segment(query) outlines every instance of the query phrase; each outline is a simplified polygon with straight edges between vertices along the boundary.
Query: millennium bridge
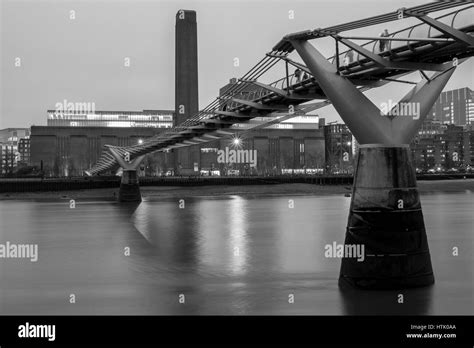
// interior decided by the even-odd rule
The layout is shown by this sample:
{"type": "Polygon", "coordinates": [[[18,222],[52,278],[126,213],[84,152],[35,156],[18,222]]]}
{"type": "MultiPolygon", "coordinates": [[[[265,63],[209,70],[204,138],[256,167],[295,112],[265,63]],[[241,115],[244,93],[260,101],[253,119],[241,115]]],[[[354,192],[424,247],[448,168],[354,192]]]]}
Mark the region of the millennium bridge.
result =
{"type": "Polygon", "coordinates": [[[233,135],[233,130],[249,131],[288,119],[300,114],[332,104],[359,143],[359,148],[345,241],[346,245],[364,245],[368,257],[363,262],[343,257],[339,281],[341,286],[348,285],[368,289],[390,289],[432,285],[434,278],[414,168],[410,162],[409,144],[418,131],[434,103],[458,66],[474,55],[474,6],[471,1],[436,1],[415,7],[396,9],[392,12],[330,27],[313,29],[286,35],[252,68],[230,88],[197,114],[176,126],[139,144],[124,147],[105,145],[99,161],[86,172],[90,176],[120,166],[123,170],[119,201],[137,201],[141,199],[137,173],[137,169],[145,154],[197,145],[233,135]],[[389,84],[412,84],[412,89],[390,110],[383,112],[364,95],[365,91],[389,84]],[[331,39],[334,45],[334,55],[326,58],[317,47],[320,39],[331,39]],[[416,24],[394,31],[388,30],[391,24],[415,20],[416,24]],[[385,24],[387,29],[382,36],[374,35],[372,26],[385,24]],[[400,112],[416,105],[417,114],[408,117],[400,112]],[[413,82],[406,75],[419,71],[419,82],[413,82]],[[364,29],[366,35],[351,35],[351,31],[364,29]],[[265,82],[276,73],[281,77],[275,81],[265,82]],[[298,70],[290,75],[290,68],[298,70]]]}

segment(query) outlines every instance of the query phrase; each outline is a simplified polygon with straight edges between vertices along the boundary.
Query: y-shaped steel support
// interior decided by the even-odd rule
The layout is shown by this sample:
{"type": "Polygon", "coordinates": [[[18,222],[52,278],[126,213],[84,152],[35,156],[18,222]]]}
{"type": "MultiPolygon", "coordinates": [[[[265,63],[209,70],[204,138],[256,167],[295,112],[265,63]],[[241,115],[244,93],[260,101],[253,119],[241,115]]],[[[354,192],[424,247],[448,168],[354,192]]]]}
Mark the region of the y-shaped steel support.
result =
{"type": "Polygon", "coordinates": [[[293,45],[360,145],[354,179],[353,192],[345,239],[345,252],[341,265],[339,285],[349,284],[356,287],[371,289],[389,289],[422,286],[432,284],[434,279],[421,206],[416,181],[415,172],[411,163],[408,145],[454,71],[454,67],[447,67],[446,71],[436,73],[428,80],[420,82],[386,116],[361,92],[346,78],[338,74],[336,66],[328,62],[315,47],[306,41],[290,41],[293,45]],[[364,250],[364,260],[349,252],[355,250],[359,244],[359,250],[364,250]],[[406,116],[393,116],[396,112],[411,110],[414,114],[406,116]]]}
{"type": "Polygon", "coordinates": [[[136,158],[130,162],[128,162],[124,159],[119,151],[113,147],[109,147],[109,151],[114,157],[122,168],[123,170],[120,187],[118,200],[121,202],[141,202],[141,196],[138,179],[137,169],[145,156],[143,155],[136,158]]]}

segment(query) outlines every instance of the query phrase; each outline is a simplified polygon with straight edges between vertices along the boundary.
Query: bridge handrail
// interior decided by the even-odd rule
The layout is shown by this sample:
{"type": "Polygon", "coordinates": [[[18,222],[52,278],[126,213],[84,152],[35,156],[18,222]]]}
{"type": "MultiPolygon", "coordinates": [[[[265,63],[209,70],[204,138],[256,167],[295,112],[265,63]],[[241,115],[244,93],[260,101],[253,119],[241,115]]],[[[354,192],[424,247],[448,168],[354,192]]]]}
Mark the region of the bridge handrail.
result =
{"type": "MultiPolygon", "coordinates": [[[[434,18],[438,20],[453,15],[453,19],[451,21],[451,27],[453,27],[456,16],[461,12],[474,8],[474,4],[460,9],[456,10],[434,18]]],[[[395,37],[395,35],[408,31],[409,31],[408,37],[410,37],[413,30],[418,27],[426,25],[431,31],[431,26],[424,23],[419,23],[412,26],[390,33],[390,37],[395,37]]],[[[269,84],[269,85],[273,87],[278,87],[279,82],[282,85],[280,89],[285,90],[289,86],[283,87],[286,81],[286,77],[284,77],[269,84]]],[[[375,54],[376,45],[381,40],[375,39],[360,45],[362,47],[364,47],[373,44],[371,51],[375,54]]],[[[343,56],[344,59],[352,49],[348,49],[339,53],[339,57],[343,56]]],[[[358,62],[360,61],[361,57],[359,53],[355,52],[356,56],[351,63],[358,62]]],[[[384,51],[392,51],[392,40],[387,40],[388,44],[388,48],[384,51]]],[[[337,56],[337,55],[334,55],[327,58],[333,65],[337,56]]],[[[291,81],[295,78],[295,74],[291,74],[288,76],[291,81]]],[[[294,86],[294,83],[290,81],[290,86],[294,86]]],[[[410,41],[407,40],[407,45],[410,45],[410,41]]],[[[312,78],[312,76],[309,76],[308,79],[312,78]]],[[[430,35],[430,31],[428,31],[428,35],[430,35]]],[[[382,52],[376,52],[379,53],[384,53],[382,52]]]]}
{"type": "MultiPolygon", "coordinates": [[[[453,27],[455,17],[461,12],[474,8],[474,4],[465,7],[445,14],[434,18],[437,20],[453,15],[453,19],[451,21],[451,27],[453,27]]],[[[412,26],[390,33],[390,37],[394,37],[397,34],[410,30],[410,34],[414,29],[414,28],[422,26],[427,24],[423,23],[419,23],[412,26]]],[[[376,43],[380,41],[379,39],[374,39],[360,45],[362,47],[372,44],[374,44],[374,48],[372,50],[373,53],[376,43]]],[[[352,49],[348,49],[341,52],[340,51],[339,56],[346,55],[352,49]]],[[[392,49],[391,44],[392,46],[392,40],[387,40],[389,44],[388,43],[389,48],[385,51],[391,51],[392,49]]],[[[326,59],[332,60],[332,64],[337,56],[338,55],[333,55],[326,59]]],[[[358,59],[354,59],[353,62],[359,61],[358,59]]],[[[407,41],[408,45],[410,41],[407,41]]],[[[430,27],[432,26],[427,26],[430,27]]],[[[378,52],[381,53],[383,52],[378,52]]]]}

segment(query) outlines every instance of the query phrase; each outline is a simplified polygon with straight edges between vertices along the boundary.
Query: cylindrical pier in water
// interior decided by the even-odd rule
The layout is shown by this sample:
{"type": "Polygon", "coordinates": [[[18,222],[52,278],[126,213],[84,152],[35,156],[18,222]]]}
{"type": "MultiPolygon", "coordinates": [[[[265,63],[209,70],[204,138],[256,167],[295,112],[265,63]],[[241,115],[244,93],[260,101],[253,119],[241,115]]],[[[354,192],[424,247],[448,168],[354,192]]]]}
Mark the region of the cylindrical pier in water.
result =
{"type": "Polygon", "coordinates": [[[341,265],[339,282],[341,286],[349,284],[355,287],[367,289],[396,289],[425,286],[435,283],[434,279],[420,200],[408,145],[400,145],[394,146],[372,144],[368,145],[360,145],[353,187],[353,191],[346,233],[344,251],[349,250],[349,245],[364,245],[364,260],[345,253],[341,265]]]}
{"type": "Polygon", "coordinates": [[[138,179],[138,175],[136,170],[123,170],[120,187],[118,200],[121,202],[139,202],[142,200],[139,185],[138,179]]]}

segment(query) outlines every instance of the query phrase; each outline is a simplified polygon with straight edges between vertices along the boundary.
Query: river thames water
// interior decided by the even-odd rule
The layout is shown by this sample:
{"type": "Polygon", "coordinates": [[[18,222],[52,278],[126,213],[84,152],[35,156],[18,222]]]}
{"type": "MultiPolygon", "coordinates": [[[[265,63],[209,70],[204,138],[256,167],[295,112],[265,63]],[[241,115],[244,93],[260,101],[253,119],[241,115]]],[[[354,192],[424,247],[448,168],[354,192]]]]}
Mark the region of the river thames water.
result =
{"type": "Polygon", "coordinates": [[[253,314],[326,315],[355,314],[474,314],[474,255],[474,194],[469,192],[426,194],[421,196],[436,284],[427,288],[399,291],[340,291],[337,282],[341,259],[324,258],[324,245],[343,242],[350,199],[341,195],[313,196],[249,196],[231,195],[215,197],[207,196],[184,198],[184,210],[175,198],[147,200],[138,205],[123,205],[111,201],[77,202],[75,208],[70,208],[69,200],[0,200],[0,243],[38,244],[38,262],[25,259],[0,259],[0,314],[253,314]],[[400,293],[404,294],[404,304],[397,302],[400,293]],[[459,247],[459,256],[453,256],[453,247],[459,247]],[[290,208],[289,199],[294,199],[294,208],[290,208]],[[290,295],[294,296],[294,303],[289,303],[290,295]]]}

